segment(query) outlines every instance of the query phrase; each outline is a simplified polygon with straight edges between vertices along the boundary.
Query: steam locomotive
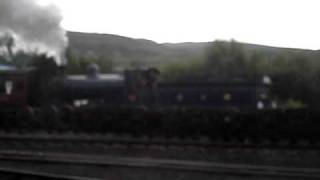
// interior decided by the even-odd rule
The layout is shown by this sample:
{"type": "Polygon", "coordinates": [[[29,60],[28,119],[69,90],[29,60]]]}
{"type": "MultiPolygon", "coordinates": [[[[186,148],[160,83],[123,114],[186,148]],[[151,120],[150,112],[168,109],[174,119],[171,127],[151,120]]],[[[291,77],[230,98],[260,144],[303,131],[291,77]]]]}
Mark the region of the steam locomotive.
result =
{"type": "Polygon", "coordinates": [[[247,109],[258,109],[271,108],[275,106],[270,97],[270,79],[266,78],[252,82],[242,80],[205,82],[193,82],[171,83],[159,80],[159,72],[156,68],[133,70],[127,70],[122,74],[100,74],[98,65],[90,64],[86,75],[68,75],[56,73],[55,77],[37,73],[34,69],[24,70],[18,70],[13,68],[0,71],[0,104],[4,107],[20,107],[25,106],[34,107],[46,105],[53,105],[57,106],[68,105],[74,107],[96,104],[101,104],[116,107],[131,107],[162,108],[197,108],[230,109],[238,110],[247,109]]]}

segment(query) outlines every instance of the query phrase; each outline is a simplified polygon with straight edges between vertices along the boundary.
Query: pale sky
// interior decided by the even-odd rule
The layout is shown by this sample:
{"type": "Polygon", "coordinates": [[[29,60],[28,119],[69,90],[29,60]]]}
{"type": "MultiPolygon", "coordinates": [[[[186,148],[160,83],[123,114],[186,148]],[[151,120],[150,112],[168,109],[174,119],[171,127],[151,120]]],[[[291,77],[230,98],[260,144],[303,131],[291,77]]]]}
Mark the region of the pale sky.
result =
{"type": "Polygon", "coordinates": [[[320,49],[320,0],[38,0],[44,3],[54,3],[60,8],[64,17],[62,26],[68,30],[86,32],[92,32],[114,34],[135,38],[142,38],[152,40],[160,43],[167,42],[197,42],[212,41],[216,39],[228,40],[233,39],[244,42],[284,47],[315,49],[320,49]]]}

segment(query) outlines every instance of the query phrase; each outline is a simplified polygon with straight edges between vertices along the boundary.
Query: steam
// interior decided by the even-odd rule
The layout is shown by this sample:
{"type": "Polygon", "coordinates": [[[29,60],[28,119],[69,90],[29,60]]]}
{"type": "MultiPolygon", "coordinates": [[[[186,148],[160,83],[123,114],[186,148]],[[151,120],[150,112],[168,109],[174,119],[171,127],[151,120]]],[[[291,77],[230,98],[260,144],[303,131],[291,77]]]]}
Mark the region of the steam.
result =
{"type": "Polygon", "coordinates": [[[39,53],[45,53],[50,56],[54,56],[58,64],[62,64],[66,63],[64,55],[65,48],[67,47],[68,41],[66,36],[66,32],[61,26],[62,16],[59,10],[56,6],[52,5],[42,6],[38,4],[35,0],[0,0],[0,35],[10,33],[14,37],[15,43],[15,49],[21,49],[27,51],[31,51],[39,53]]]}

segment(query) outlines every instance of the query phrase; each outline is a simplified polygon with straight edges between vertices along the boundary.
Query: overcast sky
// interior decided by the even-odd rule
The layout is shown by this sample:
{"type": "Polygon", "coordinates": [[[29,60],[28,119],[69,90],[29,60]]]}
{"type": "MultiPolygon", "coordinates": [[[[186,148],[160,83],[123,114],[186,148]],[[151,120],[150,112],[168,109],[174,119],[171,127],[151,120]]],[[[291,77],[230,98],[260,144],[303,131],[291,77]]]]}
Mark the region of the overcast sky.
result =
{"type": "Polygon", "coordinates": [[[61,9],[64,18],[62,25],[68,30],[86,32],[93,32],[115,34],[136,38],[143,38],[153,40],[157,42],[196,42],[211,41],[217,39],[229,40],[234,39],[238,41],[252,43],[284,47],[288,47],[312,49],[320,49],[320,0],[40,0],[43,4],[54,3],[61,9]]]}

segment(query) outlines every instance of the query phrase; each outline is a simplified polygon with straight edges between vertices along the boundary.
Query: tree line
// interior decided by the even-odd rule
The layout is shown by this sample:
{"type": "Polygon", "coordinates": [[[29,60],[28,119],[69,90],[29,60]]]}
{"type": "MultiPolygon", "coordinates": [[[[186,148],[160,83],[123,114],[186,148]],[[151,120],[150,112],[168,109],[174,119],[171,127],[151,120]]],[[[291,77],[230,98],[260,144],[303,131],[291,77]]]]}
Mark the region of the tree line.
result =
{"type": "Polygon", "coordinates": [[[274,97],[283,102],[292,102],[313,107],[320,105],[320,56],[312,56],[307,53],[296,52],[274,53],[264,53],[258,50],[253,50],[249,52],[242,44],[233,40],[231,41],[214,41],[207,49],[207,55],[205,60],[195,60],[187,64],[183,63],[167,65],[162,68],[162,71],[164,79],[170,81],[179,81],[187,79],[189,81],[198,75],[206,75],[217,79],[240,78],[253,79],[267,75],[271,77],[273,81],[272,88],[272,92],[274,97]]]}

